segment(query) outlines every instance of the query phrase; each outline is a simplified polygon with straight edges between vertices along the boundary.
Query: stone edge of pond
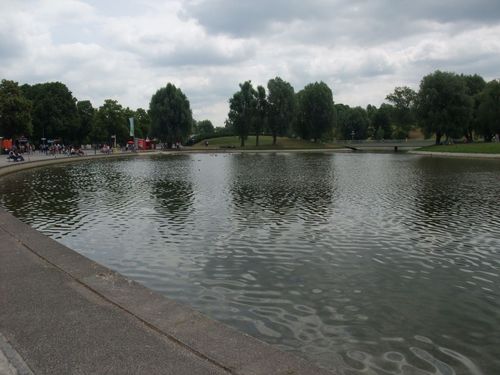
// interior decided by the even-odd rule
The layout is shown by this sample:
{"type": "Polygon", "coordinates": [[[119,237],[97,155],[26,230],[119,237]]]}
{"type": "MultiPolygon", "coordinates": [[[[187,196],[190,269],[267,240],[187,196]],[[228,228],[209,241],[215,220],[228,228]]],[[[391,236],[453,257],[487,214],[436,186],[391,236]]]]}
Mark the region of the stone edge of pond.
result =
{"type": "Polygon", "coordinates": [[[83,156],[61,156],[57,157],[37,156],[32,159],[21,162],[4,162],[3,159],[0,163],[0,176],[24,170],[45,166],[70,163],[92,160],[99,160],[111,158],[132,157],[155,155],[161,154],[160,150],[151,152],[131,153],[119,153],[106,155],[102,154],[83,156]]]}
{"type": "Polygon", "coordinates": [[[415,151],[409,151],[406,153],[412,154],[433,157],[458,158],[484,159],[500,159],[500,154],[473,153],[461,153],[445,152],[423,151],[413,150],[415,151]]]}
{"type": "MultiPolygon", "coordinates": [[[[91,260],[35,230],[0,207],[0,227],[23,246],[24,251],[29,251],[87,289],[91,293],[117,307],[132,319],[141,323],[148,329],[153,330],[158,335],[183,349],[189,350],[199,358],[206,360],[224,369],[229,373],[245,375],[270,374],[334,374],[329,370],[323,369],[304,359],[283,351],[204,315],[187,306],[174,301],[110,269],[91,260]]],[[[24,169],[55,163],[55,161],[42,163],[33,162],[13,165],[0,169],[0,175],[24,169]]],[[[29,353],[25,353],[22,358],[29,362],[29,353]]],[[[73,160],[61,158],[57,162],[73,160]]],[[[19,306],[19,311],[23,311],[23,306],[19,306]]],[[[14,349],[24,352],[18,348],[13,345],[14,349]]],[[[85,160],[81,158],[75,160],[85,160]]]]}

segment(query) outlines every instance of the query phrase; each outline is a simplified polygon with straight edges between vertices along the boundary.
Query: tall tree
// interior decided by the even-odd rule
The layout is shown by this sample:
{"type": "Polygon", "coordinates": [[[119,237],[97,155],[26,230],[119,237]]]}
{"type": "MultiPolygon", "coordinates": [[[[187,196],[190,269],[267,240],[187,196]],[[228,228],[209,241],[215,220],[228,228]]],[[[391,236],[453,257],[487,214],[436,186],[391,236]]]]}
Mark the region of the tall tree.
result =
{"type": "Polygon", "coordinates": [[[297,129],[302,138],[311,139],[315,142],[328,132],[332,133],[335,117],[335,111],[332,91],[325,82],[317,82],[306,85],[298,94],[298,124],[297,129]]]}
{"type": "Polygon", "coordinates": [[[266,92],[264,87],[259,85],[257,88],[255,110],[255,114],[253,122],[253,129],[256,136],[256,146],[259,146],[259,137],[266,125],[267,121],[268,113],[268,109],[269,105],[266,96],[266,92]]]}
{"type": "Polygon", "coordinates": [[[250,132],[256,109],[256,96],[257,94],[250,81],[248,81],[239,84],[240,90],[234,94],[232,98],[229,100],[230,108],[227,122],[229,127],[233,129],[235,133],[240,139],[241,147],[244,147],[247,138],[250,132]]]}
{"type": "Polygon", "coordinates": [[[460,75],[464,80],[467,87],[467,94],[471,97],[472,101],[472,116],[470,124],[467,128],[465,136],[470,141],[472,141],[473,135],[473,131],[481,131],[481,126],[478,120],[478,113],[479,109],[481,92],[483,91],[486,85],[485,81],[480,75],[475,74],[473,75],[460,75]]]}
{"type": "Polygon", "coordinates": [[[334,105],[334,107],[336,114],[336,122],[334,130],[334,136],[338,139],[351,139],[351,130],[349,130],[347,125],[348,123],[348,117],[350,112],[350,108],[348,105],[339,103],[334,105]]]}
{"type": "Polygon", "coordinates": [[[124,143],[127,141],[129,134],[127,126],[127,117],[124,109],[116,100],[106,99],[103,105],[97,111],[95,119],[95,131],[96,141],[111,142],[111,137],[116,136],[116,143],[124,143]]]}
{"type": "Polygon", "coordinates": [[[391,93],[386,96],[386,100],[393,104],[393,110],[392,112],[393,122],[396,127],[396,132],[406,137],[411,129],[411,126],[415,124],[416,120],[414,108],[417,96],[417,92],[406,86],[401,87],[396,87],[393,93],[391,93]]]}
{"type": "Polygon", "coordinates": [[[478,117],[478,122],[480,125],[480,130],[484,137],[485,141],[491,141],[493,133],[494,134],[500,135],[500,80],[493,80],[486,85],[479,98],[478,117]]]}
{"type": "Polygon", "coordinates": [[[77,105],[77,114],[78,112],[79,125],[76,137],[79,144],[88,143],[91,141],[90,136],[93,127],[95,112],[95,110],[89,100],[82,101],[78,101],[76,105],[77,105]]]}
{"type": "Polygon", "coordinates": [[[123,109],[123,113],[125,117],[126,121],[127,134],[127,138],[130,139],[130,124],[129,120],[130,118],[134,118],[134,132],[133,136],[136,137],[140,138],[144,138],[141,130],[139,128],[138,130],[137,122],[136,111],[135,111],[128,107],[127,107],[123,109]]]}
{"type": "Polygon", "coordinates": [[[142,108],[138,108],[135,112],[133,118],[134,116],[135,121],[134,122],[134,126],[137,132],[137,136],[140,137],[145,138],[149,135],[151,127],[151,119],[147,111],[142,108]]]}
{"type": "Polygon", "coordinates": [[[209,120],[201,120],[203,121],[198,121],[196,125],[198,134],[201,138],[205,138],[213,135],[215,130],[213,125],[211,121],[209,120]]]}
{"type": "Polygon", "coordinates": [[[32,132],[31,111],[32,106],[30,101],[23,96],[21,89],[16,82],[3,79],[0,85],[0,134],[6,138],[12,138],[16,136],[30,136],[32,132]]]}
{"type": "Polygon", "coordinates": [[[361,107],[357,107],[351,108],[345,105],[336,105],[337,115],[337,136],[343,139],[351,139],[355,140],[366,139],[369,125],[369,119],[367,111],[361,107]]]}
{"type": "Polygon", "coordinates": [[[391,117],[393,108],[390,104],[383,103],[377,111],[373,118],[373,124],[375,131],[375,139],[388,139],[392,137],[391,117]]]}
{"type": "Polygon", "coordinates": [[[368,104],[366,108],[366,112],[368,116],[369,122],[367,133],[367,137],[375,137],[377,129],[376,128],[374,122],[375,117],[378,112],[378,110],[376,106],[369,104],[368,104]]]}
{"type": "Polygon", "coordinates": [[[176,142],[183,142],[190,134],[193,121],[192,114],[189,101],[182,91],[169,82],[166,87],[159,89],[152,97],[150,103],[149,113],[151,120],[151,135],[157,137],[169,147],[176,142]]]}
{"type": "Polygon", "coordinates": [[[426,76],[422,79],[417,99],[417,113],[418,119],[424,131],[428,134],[436,133],[436,144],[440,144],[442,136],[451,137],[456,137],[464,134],[471,120],[472,108],[472,101],[467,92],[467,87],[463,79],[454,73],[442,72],[438,70],[433,73],[426,76]]]}
{"type": "Polygon", "coordinates": [[[276,137],[285,135],[290,128],[295,118],[297,104],[294,89],[290,84],[279,77],[276,78],[269,80],[267,85],[268,91],[268,102],[269,106],[268,115],[268,126],[273,138],[273,145],[276,145],[276,137]]]}
{"type": "Polygon", "coordinates": [[[61,138],[65,143],[76,141],[77,129],[79,124],[76,101],[71,92],[62,82],[50,82],[32,85],[22,85],[23,94],[33,103],[32,117],[34,138],[38,140],[42,138],[61,138]]]}
{"type": "Polygon", "coordinates": [[[124,114],[127,120],[128,137],[130,137],[130,128],[129,119],[132,118],[134,119],[134,132],[133,136],[140,138],[145,138],[149,135],[150,129],[150,124],[151,122],[149,114],[143,109],[141,107],[134,111],[128,107],[124,109],[124,114]]]}

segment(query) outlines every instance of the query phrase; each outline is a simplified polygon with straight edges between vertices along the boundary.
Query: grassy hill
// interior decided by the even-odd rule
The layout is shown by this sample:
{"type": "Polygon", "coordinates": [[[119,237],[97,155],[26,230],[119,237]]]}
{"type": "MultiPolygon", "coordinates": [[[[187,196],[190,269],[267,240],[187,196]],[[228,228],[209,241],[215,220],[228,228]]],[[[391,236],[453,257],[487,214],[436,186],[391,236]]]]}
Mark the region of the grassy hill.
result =
{"type": "Polygon", "coordinates": [[[245,143],[245,147],[241,148],[239,138],[236,136],[230,136],[228,137],[212,138],[208,140],[208,146],[205,146],[205,140],[199,142],[191,147],[193,149],[219,149],[230,148],[250,150],[254,149],[258,150],[261,149],[265,150],[270,149],[270,150],[277,149],[275,150],[286,149],[308,149],[331,148],[338,148],[338,146],[331,145],[320,142],[316,143],[304,140],[293,139],[286,137],[278,137],[276,145],[272,146],[272,136],[259,136],[259,146],[255,145],[256,141],[255,136],[249,136],[245,143]]]}

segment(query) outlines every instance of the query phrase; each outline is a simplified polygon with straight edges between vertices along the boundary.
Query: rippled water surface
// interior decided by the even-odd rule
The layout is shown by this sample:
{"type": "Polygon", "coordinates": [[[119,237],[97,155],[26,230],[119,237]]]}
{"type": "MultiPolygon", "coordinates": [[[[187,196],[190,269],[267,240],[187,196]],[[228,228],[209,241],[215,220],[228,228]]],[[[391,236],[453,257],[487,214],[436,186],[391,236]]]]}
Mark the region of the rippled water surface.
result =
{"type": "Polygon", "coordinates": [[[410,155],[368,154],[277,154],[207,155],[187,155],[84,162],[32,170],[0,178],[1,204],[30,225],[89,257],[213,317],[283,349],[294,352],[343,374],[485,374],[500,374],[500,166],[500,162],[428,158],[410,155]]]}

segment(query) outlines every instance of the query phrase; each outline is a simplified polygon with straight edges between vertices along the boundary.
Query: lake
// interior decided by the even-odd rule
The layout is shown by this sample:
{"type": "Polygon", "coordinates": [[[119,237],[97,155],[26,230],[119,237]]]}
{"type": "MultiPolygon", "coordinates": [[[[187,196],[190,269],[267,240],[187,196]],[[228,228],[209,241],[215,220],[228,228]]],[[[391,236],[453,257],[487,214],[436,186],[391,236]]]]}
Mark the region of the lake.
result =
{"type": "Polygon", "coordinates": [[[88,257],[212,317],[278,347],[345,374],[500,374],[500,161],[433,158],[406,154],[334,153],[247,153],[243,154],[189,154],[86,161],[19,172],[0,179],[0,204],[29,225],[88,257]]]}

